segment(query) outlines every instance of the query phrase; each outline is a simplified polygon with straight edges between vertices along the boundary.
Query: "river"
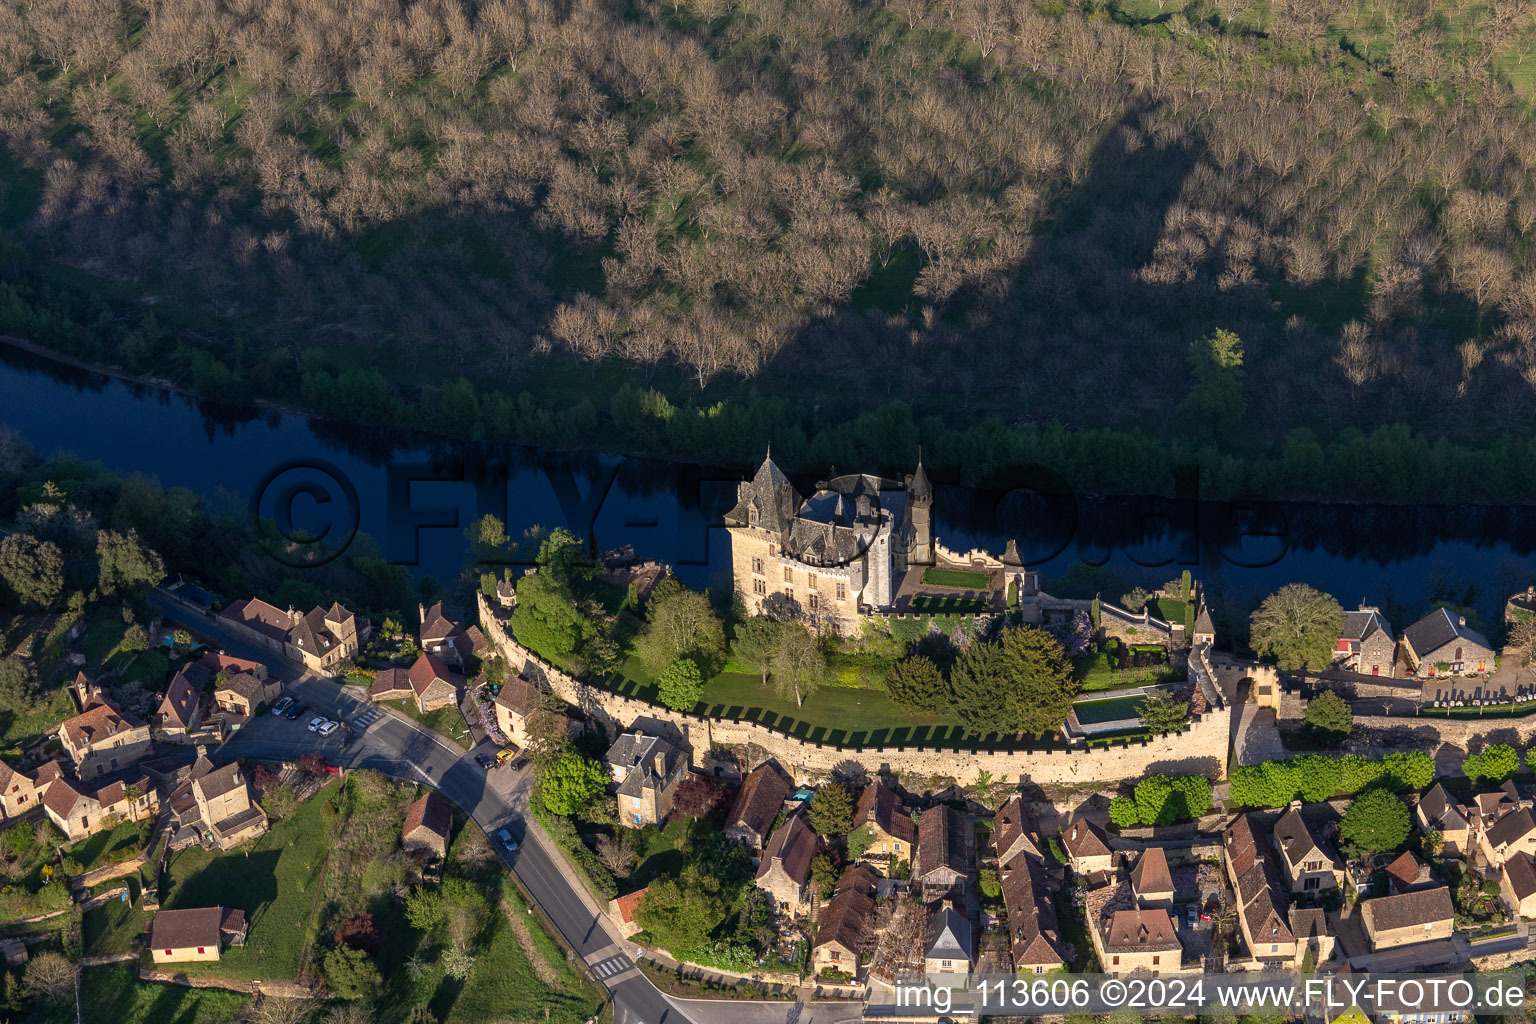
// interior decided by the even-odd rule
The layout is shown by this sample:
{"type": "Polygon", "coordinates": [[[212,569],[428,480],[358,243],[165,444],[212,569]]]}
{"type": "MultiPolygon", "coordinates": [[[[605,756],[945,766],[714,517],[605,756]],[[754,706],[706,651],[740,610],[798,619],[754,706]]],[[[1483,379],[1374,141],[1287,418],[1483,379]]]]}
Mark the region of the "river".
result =
{"type": "MultiPolygon", "coordinates": [[[[259,489],[262,514],[289,507],[295,527],[340,537],[355,525],[377,539],[389,560],[448,581],[464,563],[463,527],[484,511],[504,516],[514,537],[532,525],[565,526],[590,536],[600,551],[630,543],[639,556],[672,563],[688,585],[730,586],[729,548],[720,517],[735,501],[735,483],[754,467],[697,467],[617,456],[546,451],[519,446],[461,443],[352,427],[269,410],[203,402],[170,390],[132,383],[63,365],[0,345],[0,421],[18,430],[41,455],[68,451],[124,474],[139,472],[213,498],[222,488],[246,501],[259,489]]],[[[949,549],[1002,551],[1012,537],[1027,564],[1051,580],[1082,564],[1106,566],[1148,589],[1187,568],[1205,581],[1218,606],[1240,616],[1283,582],[1305,581],[1333,593],[1347,609],[1362,600],[1383,606],[1399,631],[1439,595],[1469,601],[1494,626],[1505,595],[1536,581],[1536,506],[1388,506],[1269,503],[1247,506],[1210,502],[1094,498],[1090,495],[1034,496],[1026,479],[1009,495],[937,482],[934,533],[949,549]]],[[[803,492],[815,481],[796,478],[803,492]]]]}

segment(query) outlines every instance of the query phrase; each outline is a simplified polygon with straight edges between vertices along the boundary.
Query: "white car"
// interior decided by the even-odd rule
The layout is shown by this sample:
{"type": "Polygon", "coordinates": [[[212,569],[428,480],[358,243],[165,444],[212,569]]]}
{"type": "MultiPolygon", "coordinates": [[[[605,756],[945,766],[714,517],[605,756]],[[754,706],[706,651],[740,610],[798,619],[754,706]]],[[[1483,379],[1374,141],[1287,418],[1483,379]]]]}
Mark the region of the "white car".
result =
{"type": "Polygon", "coordinates": [[[335,721],[326,721],[318,730],[319,734],[324,737],[328,737],[339,728],[339,723],[335,721]]]}
{"type": "Polygon", "coordinates": [[[279,716],[285,713],[293,703],[293,698],[288,696],[283,696],[276,701],[271,710],[272,715],[279,716]]]}
{"type": "Polygon", "coordinates": [[[327,722],[326,718],[317,716],[308,723],[307,729],[311,732],[316,732],[327,722]]]}

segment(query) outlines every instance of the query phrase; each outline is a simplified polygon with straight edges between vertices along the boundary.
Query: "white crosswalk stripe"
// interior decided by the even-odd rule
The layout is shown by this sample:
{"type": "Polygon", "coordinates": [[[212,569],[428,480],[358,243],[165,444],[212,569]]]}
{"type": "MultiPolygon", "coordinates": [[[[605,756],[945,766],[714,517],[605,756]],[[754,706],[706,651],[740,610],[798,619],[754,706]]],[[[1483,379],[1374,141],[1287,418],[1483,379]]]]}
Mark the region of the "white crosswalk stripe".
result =
{"type": "Polygon", "coordinates": [[[605,979],[621,973],[629,969],[634,965],[625,957],[619,954],[590,966],[592,971],[597,977],[605,979]]]}
{"type": "Polygon", "coordinates": [[[364,728],[379,720],[383,715],[375,709],[368,709],[354,717],[352,721],[356,725],[364,728]]]}

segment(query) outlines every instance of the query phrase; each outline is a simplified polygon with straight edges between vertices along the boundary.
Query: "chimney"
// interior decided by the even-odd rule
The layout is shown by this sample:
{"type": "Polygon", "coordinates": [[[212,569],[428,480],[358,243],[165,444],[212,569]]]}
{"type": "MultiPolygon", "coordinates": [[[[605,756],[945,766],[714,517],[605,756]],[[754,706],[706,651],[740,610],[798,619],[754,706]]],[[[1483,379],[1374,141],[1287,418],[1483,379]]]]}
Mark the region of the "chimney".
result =
{"type": "Polygon", "coordinates": [[[1074,823],[1071,835],[1071,840],[1076,841],[1078,837],[1078,825],[1074,821],[1074,823]]]}
{"type": "Polygon", "coordinates": [[[1465,616],[1458,616],[1460,626],[1465,627],[1466,625],[1466,620],[1465,616]]]}
{"type": "Polygon", "coordinates": [[[1288,805],[1290,809],[1299,811],[1303,805],[1301,800],[1297,799],[1293,799],[1288,805]]]}

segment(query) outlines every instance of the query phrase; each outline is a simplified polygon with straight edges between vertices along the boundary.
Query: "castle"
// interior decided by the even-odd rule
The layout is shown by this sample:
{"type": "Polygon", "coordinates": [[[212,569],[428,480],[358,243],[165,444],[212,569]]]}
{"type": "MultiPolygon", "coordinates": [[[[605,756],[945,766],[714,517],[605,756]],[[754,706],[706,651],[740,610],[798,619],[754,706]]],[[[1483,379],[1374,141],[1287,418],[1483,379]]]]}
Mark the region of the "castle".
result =
{"type": "Polygon", "coordinates": [[[861,615],[892,610],[908,568],[933,563],[932,511],[933,489],[919,460],[914,472],[898,482],[867,474],[844,474],[818,483],[813,495],[803,499],[770,457],[766,457],[753,478],[738,485],[738,503],[724,518],[730,535],[734,583],[749,612],[797,616],[843,633],[857,632],[861,615]]]}

